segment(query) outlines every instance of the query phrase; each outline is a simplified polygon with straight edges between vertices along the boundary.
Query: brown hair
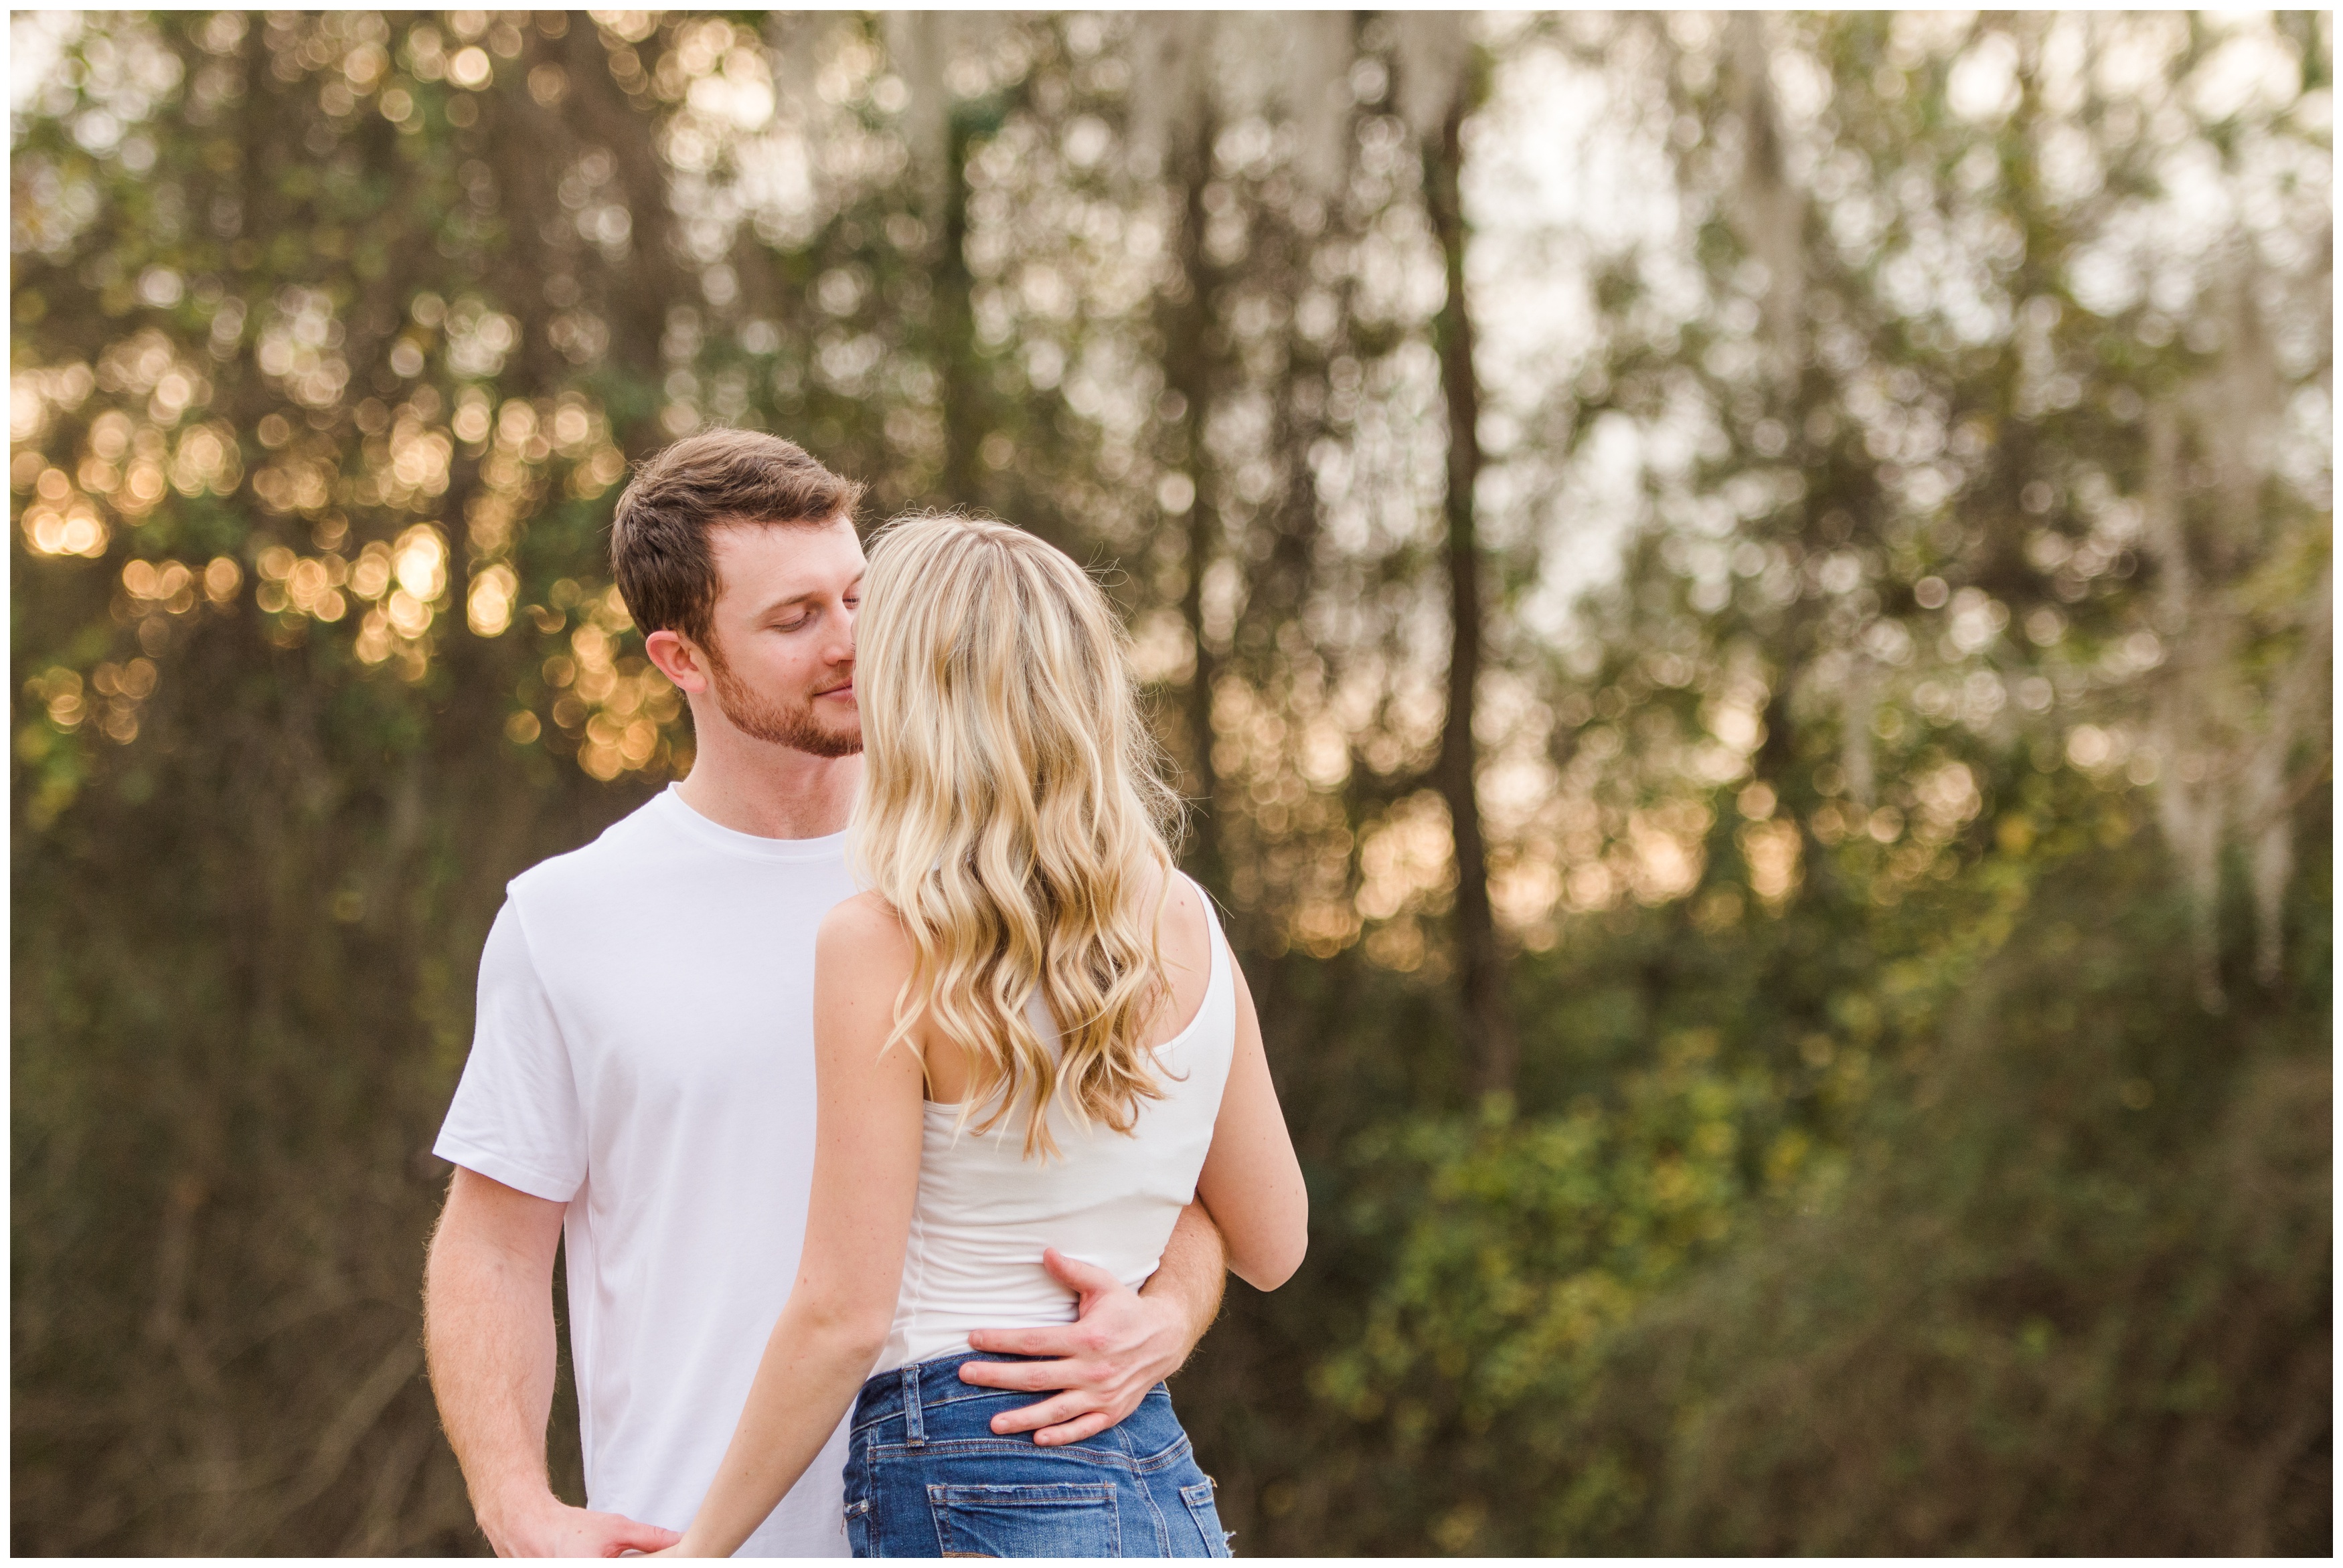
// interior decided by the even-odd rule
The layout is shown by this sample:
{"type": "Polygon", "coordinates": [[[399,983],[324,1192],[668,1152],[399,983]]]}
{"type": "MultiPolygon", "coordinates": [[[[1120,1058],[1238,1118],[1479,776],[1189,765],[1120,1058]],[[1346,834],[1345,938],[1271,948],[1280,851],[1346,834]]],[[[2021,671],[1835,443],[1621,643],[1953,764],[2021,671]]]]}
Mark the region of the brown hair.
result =
{"type": "Polygon", "coordinates": [[[708,647],[711,615],[720,587],[707,534],[711,528],[728,524],[819,527],[852,515],[864,487],[831,473],[798,445],[768,433],[718,428],[674,443],[642,464],[618,502],[610,538],[615,578],[629,613],[644,633],[669,628],[708,647]]]}

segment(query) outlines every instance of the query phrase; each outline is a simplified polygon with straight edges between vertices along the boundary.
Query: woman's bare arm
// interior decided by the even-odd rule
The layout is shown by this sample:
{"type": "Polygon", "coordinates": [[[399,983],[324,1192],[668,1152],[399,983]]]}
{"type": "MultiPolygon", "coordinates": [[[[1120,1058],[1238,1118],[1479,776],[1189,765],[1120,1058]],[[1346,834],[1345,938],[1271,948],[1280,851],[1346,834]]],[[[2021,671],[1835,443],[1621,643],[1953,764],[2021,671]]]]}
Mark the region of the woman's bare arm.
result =
{"type": "Polygon", "coordinates": [[[894,920],[873,899],[857,898],[833,909],[818,936],[814,1009],[818,1083],[817,1149],[807,1236],[799,1277],[773,1330],[736,1432],[712,1484],[676,1553],[685,1555],[729,1555],[748,1538],[817,1456],[850,1405],[882,1347],[894,1312],[918,1181],[921,1144],[922,1086],[919,1060],[910,1050],[880,1050],[890,1030],[892,1002],[910,967],[908,945],[894,920]]]}
{"type": "Polygon", "coordinates": [[[1266,1062],[1257,1016],[1242,971],[1232,963],[1237,994],[1237,1035],[1233,1057],[1210,1148],[1198,1184],[1198,1194],[1225,1239],[1230,1270],[1258,1289],[1272,1290],[1287,1281],[1300,1265],[1307,1248],[1308,1195],[1266,1062]]]}

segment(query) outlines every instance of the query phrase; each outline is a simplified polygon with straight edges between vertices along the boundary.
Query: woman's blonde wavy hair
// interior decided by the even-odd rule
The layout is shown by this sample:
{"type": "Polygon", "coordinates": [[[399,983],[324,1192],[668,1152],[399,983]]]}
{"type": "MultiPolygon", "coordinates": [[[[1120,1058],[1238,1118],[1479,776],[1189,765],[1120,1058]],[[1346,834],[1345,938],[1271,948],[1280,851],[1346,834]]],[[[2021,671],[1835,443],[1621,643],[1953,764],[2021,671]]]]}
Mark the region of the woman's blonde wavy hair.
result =
{"type": "Polygon", "coordinates": [[[1180,799],[1164,779],[1162,754],[1141,718],[1125,634],[1101,588],[1061,550],[1008,524],[954,514],[919,514],[891,523],[873,544],[858,623],[855,683],[866,752],[850,839],[858,877],[893,906],[915,948],[914,971],[897,998],[890,1049],[925,1021],[930,1040],[964,1050],[972,1070],[960,1124],[989,1106],[977,1129],[987,1132],[1026,1111],[1025,1157],[1054,1154],[1047,1109],[1063,1102],[1078,1123],[1132,1131],[1141,1101],[1160,1097],[1143,1036],[1169,998],[1155,929],[1168,895],[1180,799]],[[1053,1055],[1024,1011],[1038,991],[1062,1036],[1053,1055]]]}

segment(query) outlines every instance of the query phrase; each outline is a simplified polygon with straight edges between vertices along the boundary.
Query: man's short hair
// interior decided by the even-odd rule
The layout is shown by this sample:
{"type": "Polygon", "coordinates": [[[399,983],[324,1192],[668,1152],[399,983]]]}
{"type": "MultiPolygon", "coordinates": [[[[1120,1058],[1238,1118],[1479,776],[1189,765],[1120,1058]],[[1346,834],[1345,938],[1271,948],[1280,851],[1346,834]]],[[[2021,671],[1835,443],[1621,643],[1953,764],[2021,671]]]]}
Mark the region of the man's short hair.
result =
{"type": "Polygon", "coordinates": [[[629,613],[641,631],[674,630],[709,648],[712,611],[721,588],[708,534],[713,527],[734,524],[812,528],[851,518],[864,487],[830,472],[796,444],[768,433],[718,428],[675,442],[643,463],[618,502],[610,541],[615,578],[629,613]]]}

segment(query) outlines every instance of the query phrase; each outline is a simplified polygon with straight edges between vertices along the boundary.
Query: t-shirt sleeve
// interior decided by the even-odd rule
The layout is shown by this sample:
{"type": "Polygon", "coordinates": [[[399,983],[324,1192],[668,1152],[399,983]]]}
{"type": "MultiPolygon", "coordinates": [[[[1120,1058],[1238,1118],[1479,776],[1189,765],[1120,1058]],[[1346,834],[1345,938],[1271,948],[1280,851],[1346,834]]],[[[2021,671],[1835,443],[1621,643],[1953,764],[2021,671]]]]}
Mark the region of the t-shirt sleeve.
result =
{"type": "Polygon", "coordinates": [[[433,1151],[440,1158],[542,1199],[565,1203],[575,1195],[586,1177],[586,1131],[567,1043],[534,962],[516,905],[508,896],[488,937],[479,970],[475,1039],[459,1083],[433,1151]]]}

